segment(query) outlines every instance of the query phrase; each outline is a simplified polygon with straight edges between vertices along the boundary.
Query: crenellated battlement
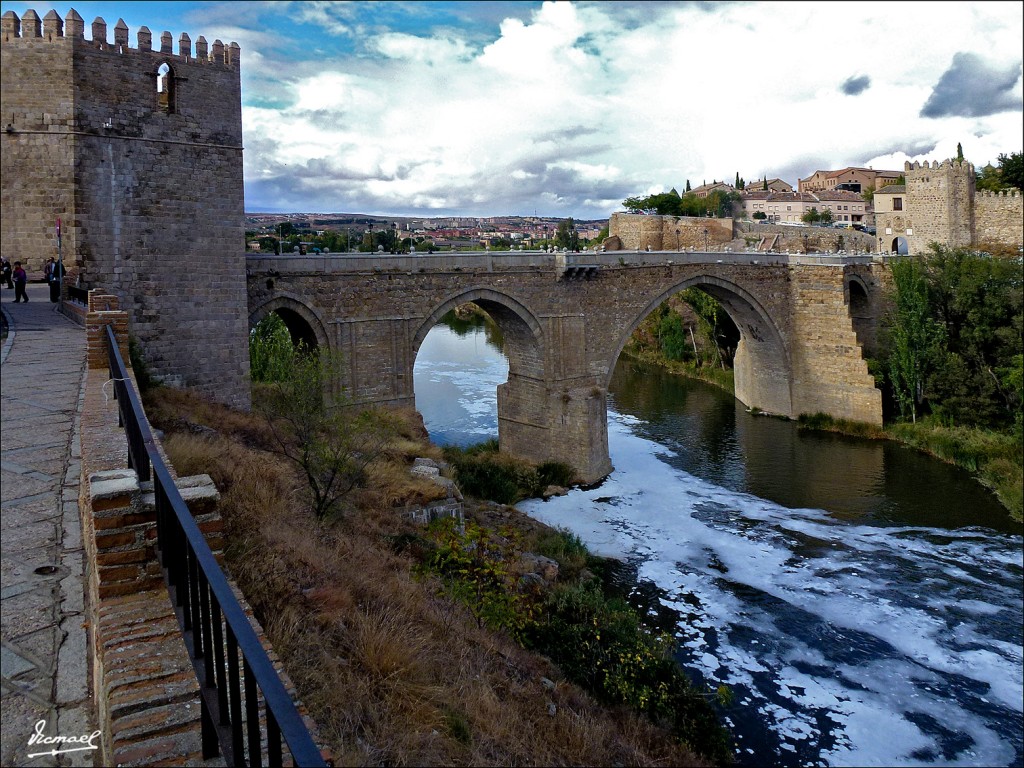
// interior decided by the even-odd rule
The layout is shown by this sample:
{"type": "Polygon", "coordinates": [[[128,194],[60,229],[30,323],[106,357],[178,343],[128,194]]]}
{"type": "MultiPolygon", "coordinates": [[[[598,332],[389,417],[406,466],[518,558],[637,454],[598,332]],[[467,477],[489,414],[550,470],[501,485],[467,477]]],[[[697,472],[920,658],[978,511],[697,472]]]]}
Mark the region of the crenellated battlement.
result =
{"type": "Polygon", "coordinates": [[[905,162],[906,189],[901,210],[881,214],[876,220],[878,228],[878,247],[880,251],[895,251],[902,239],[911,254],[927,252],[928,245],[933,242],[948,247],[973,247],[1011,244],[1018,246],[1024,239],[1022,228],[1023,199],[1020,190],[989,191],[977,189],[977,177],[974,165],[966,160],[947,159],[942,161],[905,162]]]}
{"type": "Polygon", "coordinates": [[[130,31],[123,19],[119,19],[113,28],[114,39],[112,44],[108,39],[107,22],[99,16],[91,23],[91,39],[85,39],[85,22],[75,9],[70,9],[63,20],[51,9],[41,20],[35,10],[29,9],[20,17],[13,11],[6,11],[0,20],[0,44],[11,45],[39,42],[60,43],[77,40],[88,43],[97,49],[122,54],[133,52],[154,52],[184,63],[208,64],[237,69],[240,62],[240,47],[235,41],[226,45],[218,38],[211,46],[203,35],[196,40],[194,53],[190,36],[184,32],[178,37],[178,53],[174,52],[173,35],[167,31],[161,32],[158,49],[153,49],[153,34],[147,26],[140,27],[136,35],[137,46],[133,49],[129,43],[130,31]]]}
{"type": "Polygon", "coordinates": [[[1016,189],[1005,189],[997,191],[987,190],[979,190],[975,193],[977,198],[994,199],[1019,198],[1022,194],[1020,190],[1016,189]]]}
{"type": "Polygon", "coordinates": [[[941,161],[927,161],[922,162],[918,161],[911,162],[906,160],[904,164],[904,169],[906,173],[930,170],[943,170],[955,173],[974,173],[974,166],[966,160],[945,159],[941,161]]]}

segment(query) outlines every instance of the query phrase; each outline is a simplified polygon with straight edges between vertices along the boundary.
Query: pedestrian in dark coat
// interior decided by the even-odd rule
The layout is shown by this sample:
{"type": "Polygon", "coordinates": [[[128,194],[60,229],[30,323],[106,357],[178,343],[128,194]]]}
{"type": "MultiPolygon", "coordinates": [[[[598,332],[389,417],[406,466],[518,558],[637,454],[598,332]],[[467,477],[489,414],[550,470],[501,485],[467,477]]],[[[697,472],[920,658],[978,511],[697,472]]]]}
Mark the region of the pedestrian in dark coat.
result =
{"type": "Polygon", "coordinates": [[[15,304],[23,301],[27,303],[29,300],[26,293],[27,275],[22,266],[20,261],[16,261],[14,265],[13,276],[15,295],[15,304]]]}

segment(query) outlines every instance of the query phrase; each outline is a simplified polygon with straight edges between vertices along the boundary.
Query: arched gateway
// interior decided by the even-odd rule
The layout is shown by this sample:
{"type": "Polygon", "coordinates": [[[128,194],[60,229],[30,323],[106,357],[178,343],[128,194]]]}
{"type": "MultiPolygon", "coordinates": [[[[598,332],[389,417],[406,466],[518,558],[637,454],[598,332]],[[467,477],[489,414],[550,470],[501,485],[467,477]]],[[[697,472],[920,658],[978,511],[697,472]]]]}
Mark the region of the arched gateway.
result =
{"type": "Polygon", "coordinates": [[[296,340],[307,336],[342,355],[343,385],[356,403],[415,406],[412,365],[427,333],[445,313],[461,303],[476,302],[494,318],[504,335],[510,377],[497,391],[500,450],[537,461],[555,459],[571,463],[584,481],[596,481],[611,471],[607,439],[606,390],[618,356],[638,324],[672,294],[692,286],[715,296],[741,332],[735,359],[736,396],[748,406],[787,417],[823,411],[839,418],[881,423],[881,398],[863,360],[850,315],[849,284],[855,271],[857,290],[857,324],[871,323],[865,308],[878,307],[885,264],[869,257],[832,258],[754,254],[617,252],[560,256],[539,253],[385,256],[251,256],[247,257],[250,324],[275,311],[282,315],[296,340]]]}

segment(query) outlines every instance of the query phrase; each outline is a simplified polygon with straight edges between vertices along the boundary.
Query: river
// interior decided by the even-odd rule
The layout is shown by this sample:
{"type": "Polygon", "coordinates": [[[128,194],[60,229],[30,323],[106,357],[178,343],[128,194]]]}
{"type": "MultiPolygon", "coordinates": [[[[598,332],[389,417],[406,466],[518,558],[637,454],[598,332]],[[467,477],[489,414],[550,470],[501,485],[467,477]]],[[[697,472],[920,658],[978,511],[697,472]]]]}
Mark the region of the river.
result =
{"type": "MultiPolygon", "coordinates": [[[[737,763],[744,766],[891,765],[1020,766],[1024,760],[1024,679],[1022,650],[1024,538],[992,495],[961,470],[896,444],[798,430],[793,422],[749,414],[733,397],[711,387],[623,359],[616,368],[609,394],[609,447],[615,470],[602,484],[547,501],[525,501],[518,508],[543,522],[574,531],[595,553],[620,558],[657,589],[662,609],[675,611],[679,660],[697,684],[729,685],[735,699],[721,714],[737,739],[737,763]]],[[[508,377],[496,332],[485,325],[454,322],[431,330],[414,366],[417,404],[435,443],[466,445],[497,436],[495,387],[508,377]]]]}

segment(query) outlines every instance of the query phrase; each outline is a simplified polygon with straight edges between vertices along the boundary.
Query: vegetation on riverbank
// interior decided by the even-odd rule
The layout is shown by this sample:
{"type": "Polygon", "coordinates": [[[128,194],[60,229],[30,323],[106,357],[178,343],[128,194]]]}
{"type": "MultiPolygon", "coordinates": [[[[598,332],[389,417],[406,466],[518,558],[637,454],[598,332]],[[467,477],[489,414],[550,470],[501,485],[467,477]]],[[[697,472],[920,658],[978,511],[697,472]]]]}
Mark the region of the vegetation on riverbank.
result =
{"type": "Polygon", "coordinates": [[[465,532],[444,524],[427,531],[404,518],[405,508],[437,498],[440,486],[409,473],[416,456],[442,460],[442,450],[430,444],[416,413],[402,413],[386,446],[365,469],[360,480],[324,517],[316,514],[301,467],[275,457],[277,440],[264,417],[236,412],[175,389],[155,388],[146,395],[146,407],[178,474],[210,473],[222,495],[220,509],[226,525],[226,564],[249,600],[338,764],[567,765],[703,765],[729,762],[732,747],[708,703],[711,693],[689,689],[659,636],[599,589],[601,565],[574,540],[500,505],[467,502],[465,532]],[[541,585],[518,565],[532,553],[559,561],[557,577],[541,585]],[[569,636],[590,644],[563,648],[569,636]]]}
{"type": "Polygon", "coordinates": [[[575,473],[572,467],[564,463],[551,461],[535,466],[527,462],[499,452],[497,438],[466,448],[448,446],[443,449],[444,457],[452,466],[455,479],[463,492],[476,498],[485,499],[504,504],[513,504],[523,499],[542,496],[549,487],[567,487],[573,483],[575,473]]]}
{"type": "MultiPolygon", "coordinates": [[[[834,419],[822,414],[802,414],[800,427],[826,430],[875,439],[893,439],[966,469],[994,491],[1015,521],[1024,518],[1022,503],[1024,424],[1024,350],[1022,346],[1022,278],[1020,256],[1013,252],[991,254],[933,246],[927,255],[892,261],[894,292],[891,311],[884,321],[878,358],[868,361],[883,391],[884,412],[893,414],[884,428],[834,419]]],[[[663,367],[670,372],[697,378],[733,393],[732,377],[717,373],[710,350],[721,333],[708,335],[707,309],[691,312],[683,305],[694,291],[690,288],[663,305],[642,323],[625,349],[625,354],[663,367]],[[690,334],[692,354],[679,342],[690,334]]]]}

